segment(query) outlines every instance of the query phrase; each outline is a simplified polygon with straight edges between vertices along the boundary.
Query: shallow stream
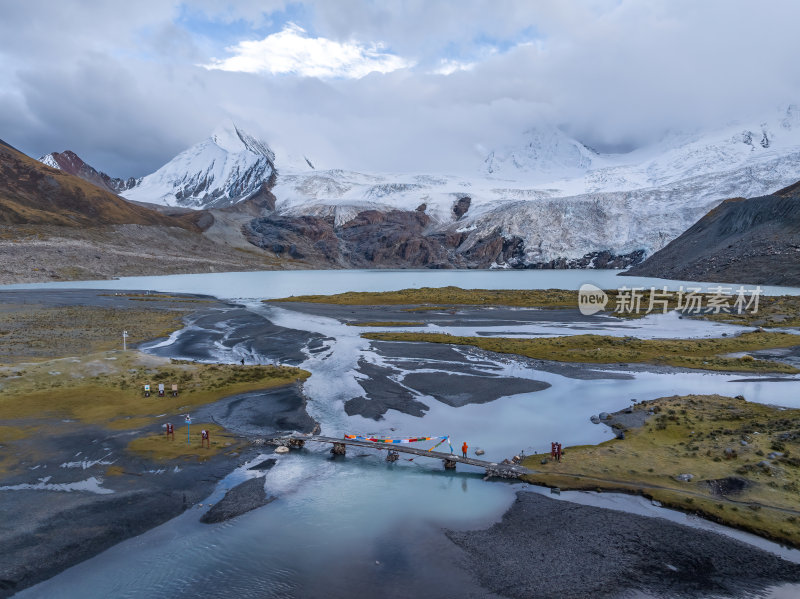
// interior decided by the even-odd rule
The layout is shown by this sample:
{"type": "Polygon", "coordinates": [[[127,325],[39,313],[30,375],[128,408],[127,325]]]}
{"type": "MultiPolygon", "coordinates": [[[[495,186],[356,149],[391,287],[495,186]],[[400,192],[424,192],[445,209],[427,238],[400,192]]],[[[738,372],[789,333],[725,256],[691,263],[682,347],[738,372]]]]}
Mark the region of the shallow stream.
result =
{"type": "MultiPolygon", "coordinates": [[[[307,293],[330,293],[352,290],[383,290],[452,284],[467,288],[575,288],[588,281],[602,287],[679,285],[652,279],[615,279],[616,271],[429,272],[324,271],[145,277],[57,286],[204,293],[235,301],[247,312],[235,334],[218,336],[202,350],[201,360],[271,362],[280,357],[245,334],[263,324],[298,331],[299,351],[279,348],[313,375],[305,384],[309,414],[321,424],[323,434],[336,436],[346,432],[397,435],[451,435],[454,447],[465,441],[486,451],[486,459],[499,460],[519,452],[543,451],[555,439],[566,446],[601,442],[612,436],[607,427],[590,423],[591,414],[620,410],[632,401],[674,394],[709,393],[745,396],[748,400],[800,408],[800,378],[742,380],[738,375],[679,372],[605,371],[592,378],[577,378],[570,373],[538,368],[530,361],[460,349],[440,359],[418,354],[413,343],[400,355],[360,337],[361,328],[343,324],[340,320],[262,303],[260,299],[307,293]],[[502,396],[493,401],[452,407],[406,382],[410,373],[444,376],[454,373],[491,380],[520,379],[548,383],[546,390],[502,396]],[[391,372],[385,377],[427,408],[422,416],[389,408],[380,421],[345,412],[346,401],[364,394],[365,364],[391,372]]],[[[462,556],[440,530],[482,528],[499,519],[526,485],[482,480],[481,471],[460,466],[458,473],[445,472],[438,461],[421,458],[388,464],[381,453],[350,450],[344,459],[331,459],[327,445],[277,457],[279,463],[265,474],[265,487],[277,501],[226,523],[208,526],[198,522],[200,507],[20,593],[19,597],[169,597],[206,594],[245,597],[332,597],[380,591],[381,596],[484,597],[482,589],[457,565],[462,556]]],[[[563,335],[592,332],[646,337],[707,336],[738,332],[735,326],[678,320],[675,315],[653,316],[632,323],[600,318],[594,323],[538,320],[536,310],[527,310],[517,323],[435,327],[435,331],[459,334],[563,335]]],[[[800,563],[800,551],[786,550],[760,539],[650,505],[641,499],[605,494],[563,494],[560,498],[665,518],[730,534],[800,563]]],[[[229,325],[221,312],[218,318],[196,323],[145,350],[178,358],[191,358],[181,336],[192,335],[193,343],[229,325]]],[[[240,468],[225,479],[207,503],[217,501],[227,488],[256,473],[240,468]]],[[[787,587],[770,592],[776,598],[799,589],[787,587]]],[[[800,293],[800,289],[768,289],[772,292],[800,293]]]]}

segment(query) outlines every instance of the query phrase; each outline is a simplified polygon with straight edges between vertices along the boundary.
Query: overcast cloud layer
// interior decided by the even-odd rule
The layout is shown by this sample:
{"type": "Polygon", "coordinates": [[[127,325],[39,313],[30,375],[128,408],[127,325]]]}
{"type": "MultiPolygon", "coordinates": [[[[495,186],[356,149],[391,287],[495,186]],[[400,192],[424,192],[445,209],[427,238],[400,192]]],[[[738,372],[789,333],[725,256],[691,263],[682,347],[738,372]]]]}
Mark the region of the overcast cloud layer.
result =
{"type": "Polygon", "coordinates": [[[71,148],[91,164],[118,177],[150,173],[180,151],[205,137],[228,116],[281,150],[305,154],[321,166],[396,171],[463,171],[476,165],[487,149],[519,140],[523,130],[542,122],[555,123],[588,145],[601,149],[630,148],[657,140],[668,131],[713,127],[774,110],[780,105],[800,101],[799,36],[800,4],[791,0],[759,3],[748,0],[548,1],[413,0],[403,1],[323,0],[298,3],[257,0],[237,2],[146,0],[132,2],[0,0],[0,138],[34,156],[71,148]]]}

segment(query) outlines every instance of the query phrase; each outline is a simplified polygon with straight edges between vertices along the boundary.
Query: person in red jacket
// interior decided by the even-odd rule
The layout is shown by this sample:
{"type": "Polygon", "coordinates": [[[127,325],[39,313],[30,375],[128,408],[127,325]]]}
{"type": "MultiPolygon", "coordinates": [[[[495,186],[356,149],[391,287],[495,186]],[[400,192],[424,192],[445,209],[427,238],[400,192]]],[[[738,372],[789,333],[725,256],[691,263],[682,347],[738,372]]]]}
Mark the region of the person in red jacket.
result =
{"type": "Polygon", "coordinates": [[[461,449],[462,449],[462,455],[465,459],[467,456],[468,446],[466,442],[464,442],[461,449]]]}

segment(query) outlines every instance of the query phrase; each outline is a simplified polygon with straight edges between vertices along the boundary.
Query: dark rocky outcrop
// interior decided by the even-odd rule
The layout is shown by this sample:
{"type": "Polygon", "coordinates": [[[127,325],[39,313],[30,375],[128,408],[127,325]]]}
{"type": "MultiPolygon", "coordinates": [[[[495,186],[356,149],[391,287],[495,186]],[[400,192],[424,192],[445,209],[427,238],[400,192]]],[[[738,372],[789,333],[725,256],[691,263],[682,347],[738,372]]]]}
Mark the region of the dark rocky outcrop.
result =
{"type": "Polygon", "coordinates": [[[469,210],[471,203],[471,198],[467,196],[463,196],[457,200],[453,206],[453,212],[457,219],[459,219],[469,210]]]}
{"type": "Polygon", "coordinates": [[[528,264],[525,268],[536,269],[580,269],[585,268],[608,269],[621,269],[640,263],[644,257],[644,250],[636,250],[627,254],[616,255],[606,250],[589,253],[580,258],[572,259],[561,258],[543,263],[538,263],[528,264]]]}
{"type": "MultiPolygon", "coordinates": [[[[393,210],[388,211],[364,210],[344,224],[336,225],[333,217],[297,216],[270,214],[251,220],[244,230],[250,243],[281,256],[285,255],[304,260],[318,267],[367,268],[487,268],[498,266],[522,269],[591,268],[623,268],[641,261],[645,251],[638,250],[625,255],[615,255],[608,251],[593,252],[576,259],[563,258],[545,263],[527,263],[524,239],[518,236],[505,236],[499,228],[483,234],[474,230],[436,229],[423,204],[411,211],[393,210]]],[[[463,197],[453,206],[454,214],[463,215],[469,207],[470,197],[463,197]]]]}
{"type": "Polygon", "coordinates": [[[246,227],[245,232],[250,242],[264,249],[270,250],[279,255],[287,254],[295,258],[312,257],[319,266],[343,266],[339,248],[339,240],[334,231],[333,219],[310,216],[294,217],[274,214],[252,220],[246,227]]]}
{"type": "Polygon", "coordinates": [[[368,267],[374,265],[415,268],[449,264],[447,251],[434,239],[424,234],[431,218],[422,211],[397,211],[384,212],[370,210],[361,213],[340,228],[337,233],[348,249],[347,254],[350,264],[356,267],[368,267]]]}
{"type": "Polygon", "coordinates": [[[746,199],[739,198],[726,200],[703,217],[680,236],[640,265],[623,274],[675,279],[797,286],[800,282],[800,182],[768,196],[746,199]]]}

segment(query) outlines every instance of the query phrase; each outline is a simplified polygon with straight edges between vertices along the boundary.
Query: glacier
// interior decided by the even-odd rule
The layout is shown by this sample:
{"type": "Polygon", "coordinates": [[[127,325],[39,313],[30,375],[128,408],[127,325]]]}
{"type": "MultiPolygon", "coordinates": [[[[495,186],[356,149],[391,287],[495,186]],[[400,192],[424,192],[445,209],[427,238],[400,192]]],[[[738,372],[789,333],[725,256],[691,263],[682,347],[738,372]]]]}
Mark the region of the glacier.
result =
{"type": "Polygon", "coordinates": [[[209,138],[187,150],[122,194],[126,199],[199,209],[229,206],[243,201],[266,189],[275,196],[275,211],[281,216],[312,216],[332,218],[336,226],[345,225],[363,211],[422,210],[431,218],[429,230],[465,234],[462,250],[498,233],[507,239],[520,238],[524,244],[524,264],[539,264],[561,259],[577,259],[600,250],[619,255],[642,250],[646,256],[661,248],[725,198],[761,196],[800,180],[800,109],[793,104],[767,115],[711,131],[669,135],[660,142],[625,154],[598,153],[554,127],[536,127],[522,133],[516,143],[488,151],[483,160],[460,174],[428,173],[378,173],[339,169],[317,170],[303,152],[279,153],[228,121],[209,138]],[[467,213],[454,209],[458,201],[469,198],[467,213]]]}

